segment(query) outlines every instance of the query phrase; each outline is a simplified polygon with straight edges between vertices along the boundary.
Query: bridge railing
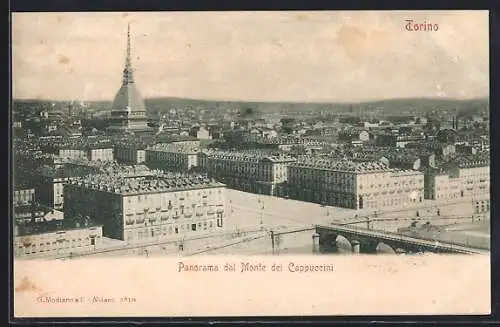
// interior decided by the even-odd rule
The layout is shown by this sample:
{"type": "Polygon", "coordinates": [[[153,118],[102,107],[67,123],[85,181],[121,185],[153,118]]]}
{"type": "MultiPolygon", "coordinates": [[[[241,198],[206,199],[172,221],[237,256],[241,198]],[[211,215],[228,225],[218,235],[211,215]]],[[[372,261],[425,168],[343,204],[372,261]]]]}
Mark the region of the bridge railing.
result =
{"type": "Polygon", "coordinates": [[[485,250],[478,249],[436,240],[427,238],[417,238],[386,231],[377,231],[359,227],[359,228],[348,227],[340,225],[333,224],[329,226],[316,225],[316,228],[333,229],[333,230],[349,232],[349,233],[371,237],[375,237],[387,240],[403,242],[420,245],[424,245],[432,247],[450,250],[458,252],[473,253],[480,253],[485,250]]]}

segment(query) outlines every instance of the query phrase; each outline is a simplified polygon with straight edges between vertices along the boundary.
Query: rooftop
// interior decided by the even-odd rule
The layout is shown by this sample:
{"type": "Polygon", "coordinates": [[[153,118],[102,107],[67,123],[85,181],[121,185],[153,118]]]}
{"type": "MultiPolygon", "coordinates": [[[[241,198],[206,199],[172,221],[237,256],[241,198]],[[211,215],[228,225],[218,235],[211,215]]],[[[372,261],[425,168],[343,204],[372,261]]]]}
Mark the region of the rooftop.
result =
{"type": "Polygon", "coordinates": [[[156,193],[162,193],[186,190],[219,187],[224,187],[224,185],[201,175],[191,175],[170,173],[166,173],[159,171],[153,171],[154,175],[150,176],[126,178],[122,176],[96,175],[92,176],[87,176],[72,180],[70,184],[79,186],[90,189],[106,192],[125,195],[156,193]]]}
{"type": "Polygon", "coordinates": [[[296,163],[292,163],[290,167],[295,167],[326,170],[343,172],[364,173],[386,173],[409,174],[417,174],[418,172],[410,170],[395,169],[390,167],[384,163],[379,161],[369,161],[357,162],[350,160],[344,160],[321,157],[320,158],[312,157],[302,157],[296,163]]]}
{"type": "Polygon", "coordinates": [[[489,166],[490,164],[490,157],[489,153],[486,153],[482,152],[475,155],[471,155],[467,156],[466,155],[460,156],[455,157],[452,162],[453,163],[457,165],[461,168],[467,168],[480,167],[489,166]]]}
{"type": "Polygon", "coordinates": [[[29,222],[25,223],[19,222],[17,223],[18,231],[18,236],[23,236],[36,235],[48,233],[78,229],[84,229],[101,226],[87,218],[75,218],[73,219],[69,219],[53,220],[37,222],[29,222]]]}
{"type": "Polygon", "coordinates": [[[66,159],[61,161],[64,165],[61,167],[44,166],[39,169],[38,173],[43,176],[55,178],[72,178],[92,174],[119,175],[125,177],[145,176],[149,176],[153,174],[146,165],[125,165],[119,164],[113,161],[90,161],[83,159],[66,159]]]}
{"type": "Polygon", "coordinates": [[[278,151],[269,151],[257,149],[252,150],[228,151],[206,151],[207,155],[211,158],[220,160],[237,161],[259,162],[259,161],[282,162],[292,162],[296,160],[296,158],[278,151]]]}
{"type": "Polygon", "coordinates": [[[190,136],[172,135],[161,133],[157,135],[156,135],[155,139],[157,142],[166,143],[184,142],[193,141],[198,141],[198,139],[194,137],[190,136]]]}
{"type": "Polygon", "coordinates": [[[147,150],[154,151],[174,153],[197,154],[200,150],[200,149],[198,145],[191,144],[177,143],[159,143],[154,145],[147,148],[147,150]]]}
{"type": "Polygon", "coordinates": [[[353,172],[357,172],[361,173],[366,172],[390,172],[391,170],[387,165],[381,162],[375,161],[359,162],[355,162],[351,160],[344,160],[325,158],[306,158],[302,157],[296,162],[291,165],[291,167],[297,167],[317,169],[337,171],[353,172]]]}

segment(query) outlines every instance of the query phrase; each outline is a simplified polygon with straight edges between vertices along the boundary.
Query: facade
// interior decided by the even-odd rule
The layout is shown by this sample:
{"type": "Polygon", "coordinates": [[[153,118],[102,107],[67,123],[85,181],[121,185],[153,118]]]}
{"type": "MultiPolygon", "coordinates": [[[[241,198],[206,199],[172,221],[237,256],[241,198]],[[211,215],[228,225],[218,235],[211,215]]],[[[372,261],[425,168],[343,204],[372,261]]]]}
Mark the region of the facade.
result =
{"type": "Polygon", "coordinates": [[[190,136],[194,137],[200,140],[208,140],[212,139],[212,136],[209,130],[208,130],[202,126],[200,127],[195,127],[190,130],[189,135],[190,136]]]}
{"type": "Polygon", "coordinates": [[[114,159],[114,149],[110,147],[108,148],[97,148],[89,149],[87,158],[91,161],[113,161],[114,159]]]}
{"type": "Polygon", "coordinates": [[[485,159],[469,159],[467,160],[455,160],[443,169],[439,170],[434,170],[426,172],[426,198],[435,200],[468,198],[471,199],[485,199],[490,197],[490,171],[489,160],[485,159]]]}
{"type": "Polygon", "coordinates": [[[20,206],[14,207],[14,220],[15,224],[27,222],[40,222],[44,220],[48,212],[48,208],[42,208],[34,204],[20,206]]]}
{"type": "Polygon", "coordinates": [[[77,250],[92,250],[102,242],[102,227],[85,220],[80,222],[77,220],[65,220],[57,220],[33,222],[28,222],[16,224],[14,234],[14,254],[18,257],[34,257],[48,255],[65,255],[77,250]]]}
{"type": "MultiPolygon", "coordinates": [[[[69,174],[62,169],[52,169],[48,167],[45,169],[38,175],[38,182],[35,188],[35,196],[37,201],[49,207],[57,209],[62,209],[64,202],[63,192],[64,188],[64,183],[68,181],[70,178],[76,176],[72,174],[69,174]]],[[[83,171],[82,174],[86,174],[83,171]]]]}
{"type": "Polygon", "coordinates": [[[424,193],[424,178],[423,173],[417,171],[393,169],[381,162],[354,162],[345,160],[341,161],[326,159],[304,158],[289,166],[288,177],[288,193],[291,198],[328,205],[356,209],[370,208],[375,209],[397,206],[402,206],[406,204],[423,201],[424,193]]]}
{"type": "Polygon", "coordinates": [[[110,121],[110,125],[107,131],[114,133],[139,132],[149,131],[153,130],[147,125],[148,120],[144,101],[139,91],[136,86],[133,75],[133,69],[131,63],[130,30],[130,25],[128,26],[127,41],[127,51],[125,67],[123,71],[123,78],[122,85],[116,95],[113,102],[110,121]]]}
{"type": "Polygon", "coordinates": [[[130,145],[119,145],[114,148],[114,158],[119,162],[129,164],[140,164],[146,162],[146,155],[145,146],[141,146],[132,144],[130,145]]]}
{"type": "Polygon", "coordinates": [[[86,158],[88,153],[85,149],[64,148],[62,148],[58,150],[58,155],[60,158],[71,159],[79,159],[86,158]]]}
{"type": "Polygon", "coordinates": [[[490,171],[489,160],[485,159],[471,159],[469,160],[457,160],[449,169],[451,178],[458,178],[461,184],[460,197],[471,198],[483,198],[490,196],[490,171]]]}
{"type": "Polygon", "coordinates": [[[249,151],[238,151],[224,152],[216,151],[209,153],[204,153],[200,154],[200,166],[208,175],[224,182],[228,187],[243,191],[262,194],[275,195],[283,194],[284,190],[280,190],[280,185],[286,183],[288,176],[288,165],[296,160],[291,156],[269,152],[249,151]]]}
{"type": "Polygon", "coordinates": [[[459,199],[461,194],[461,183],[459,179],[454,178],[450,178],[448,172],[436,169],[432,171],[426,172],[425,177],[425,189],[424,196],[426,199],[437,200],[442,200],[447,199],[451,200],[455,199],[459,199]]]}
{"type": "Polygon", "coordinates": [[[91,217],[103,225],[103,235],[107,237],[132,242],[152,242],[160,239],[177,238],[189,235],[214,232],[223,228],[226,202],[224,185],[210,180],[201,176],[195,176],[175,174],[159,174],[148,177],[124,178],[120,176],[100,175],[70,181],[65,191],[65,215],[70,216],[78,215],[91,217]]]}
{"type": "Polygon", "coordinates": [[[480,214],[483,213],[489,213],[490,211],[490,199],[481,199],[483,200],[479,200],[473,201],[474,209],[474,213],[480,214]]]}
{"type": "Polygon", "coordinates": [[[78,160],[101,161],[112,161],[114,158],[114,152],[110,140],[102,140],[104,141],[81,138],[71,138],[69,139],[65,139],[55,140],[45,146],[44,147],[44,151],[54,155],[63,160],[78,160]]]}
{"type": "Polygon", "coordinates": [[[35,193],[35,189],[33,188],[27,188],[25,189],[20,189],[14,190],[13,200],[14,206],[18,206],[29,205],[34,199],[35,193]]]}
{"type": "Polygon", "coordinates": [[[172,171],[187,172],[198,165],[198,157],[199,147],[191,144],[177,143],[159,143],[146,149],[145,152],[146,162],[149,166],[154,168],[172,171]]]}

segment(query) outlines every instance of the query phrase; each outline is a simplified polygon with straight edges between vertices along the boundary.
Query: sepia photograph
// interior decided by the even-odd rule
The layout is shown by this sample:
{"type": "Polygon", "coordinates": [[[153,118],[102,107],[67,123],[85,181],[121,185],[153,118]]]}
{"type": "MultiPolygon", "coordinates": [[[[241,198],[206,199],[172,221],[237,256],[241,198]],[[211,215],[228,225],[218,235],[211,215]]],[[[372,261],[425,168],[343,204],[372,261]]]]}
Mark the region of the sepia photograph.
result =
{"type": "Polygon", "coordinates": [[[132,316],[165,316],[411,314],[485,314],[490,312],[490,188],[489,25],[488,11],[238,11],[232,12],[53,12],[12,13],[11,83],[12,169],[12,253],[14,264],[14,311],[18,317],[132,316]]]}

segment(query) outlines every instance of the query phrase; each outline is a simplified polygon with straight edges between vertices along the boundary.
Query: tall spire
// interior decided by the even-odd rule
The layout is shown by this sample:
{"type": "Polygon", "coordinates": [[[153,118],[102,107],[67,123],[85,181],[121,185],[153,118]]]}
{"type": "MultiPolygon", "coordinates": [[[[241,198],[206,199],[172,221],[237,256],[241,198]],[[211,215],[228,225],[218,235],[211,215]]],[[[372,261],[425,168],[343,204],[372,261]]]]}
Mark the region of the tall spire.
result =
{"type": "Polygon", "coordinates": [[[126,57],[125,67],[123,71],[123,85],[134,83],[133,73],[133,69],[131,63],[131,55],[130,34],[130,21],[128,24],[127,36],[127,40],[126,57]]]}

